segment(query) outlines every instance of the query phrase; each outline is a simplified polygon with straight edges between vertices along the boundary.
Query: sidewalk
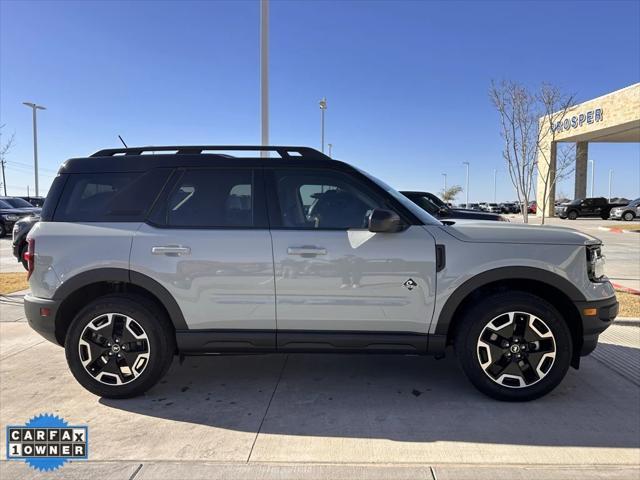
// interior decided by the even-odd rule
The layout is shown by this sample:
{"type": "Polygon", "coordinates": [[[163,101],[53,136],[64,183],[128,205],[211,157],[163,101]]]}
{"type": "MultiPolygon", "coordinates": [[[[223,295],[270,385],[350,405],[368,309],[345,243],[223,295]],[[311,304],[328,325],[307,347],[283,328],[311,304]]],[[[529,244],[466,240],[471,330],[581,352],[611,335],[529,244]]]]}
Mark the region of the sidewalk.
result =
{"type": "MultiPolygon", "coordinates": [[[[77,384],[68,371],[63,350],[38,336],[25,323],[20,302],[15,299],[0,302],[0,426],[23,422],[40,413],[55,413],[73,424],[89,425],[89,463],[69,464],[47,478],[83,478],[139,479],[170,478],[216,479],[263,477],[269,479],[310,478],[359,478],[490,479],[507,477],[511,479],[532,478],[637,478],[640,473],[640,390],[637,365],[640,360],[640,327],[626,323],[609,328],[595,354],[584,359],[579,372],[571,369],[562,384],[546,398],[524,404],[496,402],[479,394],[464,378],[452,354],[441,362],[429,357],[369,355],[274,355],[187,357],[182,365],[176,360],[166,378],[144,396],[127,400],[112,400],[95,397],[77,384]]],[[[0,462],[0,478],[40,478],[22,462],[0,462]]],[[[4,435],[0,435],[0,452],[6,448],[4,435]]]]}

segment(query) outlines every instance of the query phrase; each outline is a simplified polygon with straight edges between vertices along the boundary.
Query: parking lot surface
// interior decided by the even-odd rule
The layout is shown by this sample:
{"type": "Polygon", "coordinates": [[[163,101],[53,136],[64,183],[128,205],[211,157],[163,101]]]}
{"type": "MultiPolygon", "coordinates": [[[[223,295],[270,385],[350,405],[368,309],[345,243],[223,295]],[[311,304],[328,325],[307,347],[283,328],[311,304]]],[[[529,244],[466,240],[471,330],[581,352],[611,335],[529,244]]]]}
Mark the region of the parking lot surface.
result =
{"type": "MultiPolygon", "coordinates": [[[[62,349],[42,339],[28,327],[21,312],[20,295],[15,295],[0,304],[0,424],[21,423],[40,413],[56,414],[73,424],[89,425],[89,463],[68,465],[58,473],[78,478],[109,476],[113,479],[174,478],[243,478],[261,476],[268,478],[495,478],[500,469],[508,468],[510,478],[637,478],[640,473],[640,382],[633,372],[640,370],[640,325],[631,321],[612,326],[601,338],[600,354],[585,358],[579,371],[571,369],[563,383],[548,396],[530,403],[501,403],[482,396],[467,382],[451,354],[439,361],[429,357],[369,355],[356,356],[323,354],[187,357],[182,364],[176,358],[166,379],[142,397],[125,400],[112,400],[95,397],[77,384],[68,370],[62,349]]],[[[23,462],[0,462],[0,478],[32,478],[35,474],[23,462]]],[[[0,449],[7,448],[3,434],[0,449]]]]}

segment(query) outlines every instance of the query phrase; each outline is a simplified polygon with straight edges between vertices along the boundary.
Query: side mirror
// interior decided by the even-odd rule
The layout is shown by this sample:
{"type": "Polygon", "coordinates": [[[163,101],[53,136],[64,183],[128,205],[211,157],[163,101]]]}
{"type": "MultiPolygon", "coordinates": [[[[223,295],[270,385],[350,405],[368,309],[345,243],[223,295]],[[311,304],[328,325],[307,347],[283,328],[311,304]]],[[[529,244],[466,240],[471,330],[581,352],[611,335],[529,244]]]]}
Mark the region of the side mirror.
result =
{"type": "Polygon", "coordinates": [[[392,233],[400,231],[404,228],[402,221],[398,215],[393,211],[382,209],[373,209],[368,220],[368,229],[370,232],[381,233],[392,233]]]}

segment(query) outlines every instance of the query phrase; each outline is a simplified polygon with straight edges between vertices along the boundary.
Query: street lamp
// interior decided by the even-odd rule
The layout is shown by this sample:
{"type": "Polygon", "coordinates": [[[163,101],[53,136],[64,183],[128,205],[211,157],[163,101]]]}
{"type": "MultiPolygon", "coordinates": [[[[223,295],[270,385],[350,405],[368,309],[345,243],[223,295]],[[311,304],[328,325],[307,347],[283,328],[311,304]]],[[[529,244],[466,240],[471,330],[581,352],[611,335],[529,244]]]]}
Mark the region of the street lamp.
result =
{"type": "Polygon", "coordinates": [[[469,169],[470,165],[469,162],[463,162],[466,168],[466,180],[465,193],[466,191],[465,199],[466,203],[464,208],[469,209],[469,169]]]}
{"type": "Polygon", "coordinates": [[[325,125],[325,111],[327,108],[327,102],[326,97],[323,97],[323,99],[319,101],[319,105],[321,112],[321,150],[323,154],[324,152],[324,147],[325,125]]]}
{"type": "Polygon", "coordinates": [[[330,158],[332,154],[332,148],[333,144],[332,143],[328,143],[329,152],[328,154],[330,158]]]}
{"type": "Polygon", "coordinates": [[[497,169],[495,169],[493,170],[494,176],[494,196],[493,194],[494,203],[497,203],[497,196],[496,192],[497,188],[497,169]]]}
{"type": "Polygon", "coordinates": [[[613,169],[609,169],[609,175],[608,196],[608,200],[611,204],[612,192],[612,185],[613,169]]]}
{"type": "Polygon", "coordinates": [[[23,105],[32,108],[33,135],[34,151],[34,157],[35,191],[35,197],[39,196],[38,164],[37,137],[37,123],[36,114],[37,110],[46,110],[45,106],[41,106],[31,102],[23,102],[23,105]]]}
{"type": "Polygon", "coordinates": [[[447,188],[447,175],[446,173],[442,173],[443,179],[443,183],[444,187],[443,189],[443,193],[446,192],[447,188]]]}
{"type": "MultiPolygon", "coordinates": [[[[269,146],[269,109],[268,66],[269,14],[269,5],[268,0],[261,0],[261,11],[260,18],[261,22],[260,33],[260,64],[261,86],[261,141],[263,146],[269,146]]],[[[261,151],[261,157],[265,158],[269,157],[269,151],[261,151]]]]}
{"type": "Polygon", "coordinates": [[[588,164],[589,162],[591,166],[591,176],[590,193],[590,197],[593,198],[594,194],[594,160],[588,160],[588,164]]]}

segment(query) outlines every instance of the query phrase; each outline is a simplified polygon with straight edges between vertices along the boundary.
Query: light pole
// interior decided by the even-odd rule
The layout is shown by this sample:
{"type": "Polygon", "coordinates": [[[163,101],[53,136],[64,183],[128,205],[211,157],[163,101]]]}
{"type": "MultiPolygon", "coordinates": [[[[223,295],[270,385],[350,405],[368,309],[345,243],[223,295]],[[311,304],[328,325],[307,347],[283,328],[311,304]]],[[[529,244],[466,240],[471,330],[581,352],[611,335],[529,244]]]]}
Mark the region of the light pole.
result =
{"type": "Polygon", "coordinates": [[[331,143],[326,144],[328,145],[329,150],[328,154],[330,158],[332,154],[332,148],[333,144],[331,143]]]}
{"type": "Polygon", "coordinates": [[[498,202],[497,201],[497,193],[496,195],[497,187],[497,169],[495,169],[493,170],[494,176],[494,196],[493,194],[494,203],[498,202]]]}
{"type": "MultiPolygon", "coordinates": [[[[269,145],[269,113],[268,62],[269,18],[269,0],[261,0],[260,29],[260,64],[261,86],[261,143],[264,147],[269,145]]],[[[269,151],[261,151],[261,157],[267,158],[269,155],[269,151]]]]}
{"type": "Polygon", "coordinates": [[[41,106],[31,102],[23,102],[24,105],[30,107],[32,110],[33,131],[34,153],[34,162],[35,184],[35,197],[39,196],[38,164],[37,137],[37,110],[46,110],[45,106],[41,106]]]}
{"type": "Polygon", "coordinates": [[[319,101],[319,105],[321,112],[321,152],[324,153],[324,147],[325,141],[324,143],[325,129],[325,112],[327,108],[327,102],[326,97],[323,97],[323,99],[319,101]]]}
{"type": "Polygon", "coordinates": [[[593,198],[594,192],[594,160],[588,160],[588,164],[589,162],[591,166],[591,174],[590,193],[590,197],[593,198]]]}
{"type": "Polygon", "coordinates": [[[611,202],[612,194],[612,185],[613,169],[609,169],[609,173],[608,192],[608,201],[611,202]]]}
{"type": "Polygon", "coordinates": [[[465,200],[466,203],[464,208],[469,209],[469,169],[470,165],[469,162],[463,162],[466,168],[466,180],[465,193],[466,191],[465,200]]]}
{"type": "Polygon", "coordinates": [[[446,173],[442,173],[443,179],[443,193],[445,193],[447,189],[447,175],[446,173]]]}

